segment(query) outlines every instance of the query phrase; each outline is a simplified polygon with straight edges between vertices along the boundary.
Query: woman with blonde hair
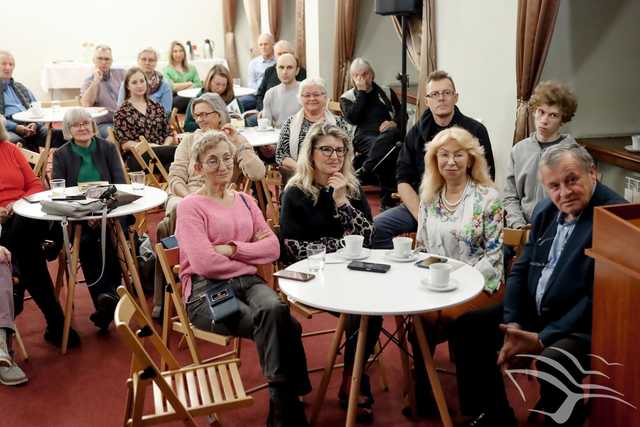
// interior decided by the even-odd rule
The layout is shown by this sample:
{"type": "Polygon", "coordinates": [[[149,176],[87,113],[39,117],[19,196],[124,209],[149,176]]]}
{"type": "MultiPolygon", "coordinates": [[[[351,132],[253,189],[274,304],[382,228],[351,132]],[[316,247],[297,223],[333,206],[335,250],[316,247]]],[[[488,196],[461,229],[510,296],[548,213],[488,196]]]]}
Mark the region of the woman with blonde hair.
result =
{"type": "MultiPolygon", "coordinates": [[[[342,238],[346,235],[363,235],[365,246],[369,246],[373,227],[370,209],[365,195],[354,173],[352,164],[353,156],[353,147],[347,134],[338,126],[322,122],[311,126],[301,146],[295,175],[289,180],[282,197],[281,221],[281,237],[284,248],[282,252],[285,262],[294,262],[307,258],[311,245],[323,244],[328,252],[334,252],[340,248],[342,238]]],[[[360,316],[351,315],[347,319],[346,334],[349,338],[345,349],[345,367],[339,394],[342,406],[346,409],[354,360],[360,316]]],[[[372,420],[373,415],[371,407],[373,400],[368,377],[365,373],[362,377],[361,393],[359,404],[358,420],[364,422],[372,420]]],[[[369,358],[381,329],[382,317],[370,317],[366,349],[365,360],[369,358]]]]}
{"type": "Polygon", "coordinates": [[[199,76],[196,68],[188,63],[187,55],[184,45],[178,41],[172,41],[170,45],[169,54],[169,64],[162,70],[163,74],[167,80],[172,85],[173,93],[173,107],[177,108],[179,113],[185,113],[188,104],[190,100],[177,94],[177,92],[194,87],[196,88],[201,87],[202,83],[199,76]]]}
{"type": "MultiPolygon", "coordinates": [[[[420,203],[418,215],[417,245],[429,253],[449,257],[476,267],[484,277],[484,291],[474,299],[458,306],[422,316],[422,321],[428,325],[424,328],[429,335],[429,344],[433,353],[435,345],[448,339],[452,322],[460,315],[467,311],[498,303],[503,295],[499,292],[503,277],[502,238],[503,218],[502,202],[490,176],[483,149],[477,138],[461,127],[452,127],[439,132],[428,145],[425,157],[425,170],[420,189],[420,203]]],[[[433,401],[429,402],[428,385],[417,342],[412,338],[416,371],[416,387],[417,407],[426,410],[435,408],[433,401]]]]}

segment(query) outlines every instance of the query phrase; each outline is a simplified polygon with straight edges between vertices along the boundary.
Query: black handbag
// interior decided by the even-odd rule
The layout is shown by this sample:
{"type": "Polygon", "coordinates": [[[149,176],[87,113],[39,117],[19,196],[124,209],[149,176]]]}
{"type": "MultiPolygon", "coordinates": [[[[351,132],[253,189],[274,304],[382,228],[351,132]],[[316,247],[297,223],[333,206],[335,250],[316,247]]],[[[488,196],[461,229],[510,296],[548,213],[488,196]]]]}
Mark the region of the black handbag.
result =
{"type": "Polygon", "coordinates": [[[229,284],[209,289],[204,294],[206,297],[212,312],[213,324],[220,322],[237,313],[240,311],[239,303],[234,291],[229,284]]]}

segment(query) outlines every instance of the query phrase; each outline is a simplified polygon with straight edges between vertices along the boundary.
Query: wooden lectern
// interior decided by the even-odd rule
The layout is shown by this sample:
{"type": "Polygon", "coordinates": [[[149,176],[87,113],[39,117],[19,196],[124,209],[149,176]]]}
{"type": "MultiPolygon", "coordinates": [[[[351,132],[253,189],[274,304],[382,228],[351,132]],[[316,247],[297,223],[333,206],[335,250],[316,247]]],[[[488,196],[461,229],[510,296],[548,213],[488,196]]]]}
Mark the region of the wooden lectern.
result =
{"type": "MultiPolygon", "coordinates": [[[[586,251],[595,261],[595,275],[593,297],[593,319],[592,354],[605,358],[608,363],[619,363],[623,365],[608,365],[597,358],[593,357],[591,369],[603,372],[611,378],[594,375],[590,375],[590,383],[612,388],[621,393],[620,398],[637,407],[633,408],[613,399],[603,398],[591,399],[590,427],[640,426],[640,204],[627,204],[595,208],[594,217],[592,249],[586,251]]],[[[590,390],[591,394],[603,392],[598,390],[590,390]]]]}

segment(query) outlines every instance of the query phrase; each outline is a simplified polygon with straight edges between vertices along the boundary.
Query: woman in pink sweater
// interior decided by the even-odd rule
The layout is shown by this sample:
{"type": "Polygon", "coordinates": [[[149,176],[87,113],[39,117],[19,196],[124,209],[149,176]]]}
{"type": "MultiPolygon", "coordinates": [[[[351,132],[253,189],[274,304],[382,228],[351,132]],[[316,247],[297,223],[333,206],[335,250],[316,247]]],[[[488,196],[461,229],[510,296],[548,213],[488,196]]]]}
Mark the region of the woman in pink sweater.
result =
{"type": "Polygon", "coordinates": [[[235,147],[222,132],[212,132],[195,145],[192,153],[195,171],[203,176],[204,184],[201,189],[183,199],[177,209],[176,236],[180,245],[181,280],[189,318],[197,328],[223,334],[253,339],[256,343],[262,370],[269,384],[270,406],[268,426],[298,427],[308,425],[298,396],[306,394],[311,390],[299,323],[290,315],[288,307],[257,274],[257,265],[273,262],[279,257],[279,241],[269,227],[254,200],[246,194],[229,189],[233,171],[235,147]],[[212,308],[211,301],[224,294],[230,294],[235,297],[212,308]]]}

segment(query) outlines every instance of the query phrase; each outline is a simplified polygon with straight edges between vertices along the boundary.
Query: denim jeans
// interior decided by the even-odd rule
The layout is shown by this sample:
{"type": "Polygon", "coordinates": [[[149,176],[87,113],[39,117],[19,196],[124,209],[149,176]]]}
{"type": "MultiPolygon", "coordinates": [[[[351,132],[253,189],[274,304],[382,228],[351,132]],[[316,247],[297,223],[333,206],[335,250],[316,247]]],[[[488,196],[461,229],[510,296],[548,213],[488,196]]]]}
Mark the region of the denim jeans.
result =
{"type": "Polygon", "coordinates": [[[393,249],[392,239],[402,233],[415,232],[417,229],[417,221],[403,203],[402,204],[393,208],[386,210],[374,218],[374,230],[372,238],[372,247],[375,249],[393,249]]]}
{"type": "Polygon", "coordinates": [[[254,275],[246,275],[224,281],[206,280],[197,281],[192,284],[192,293],[187,304],[188,317],[196,328],[221,334],[248,338],[255,341],[262,370],[265,377],[270,384],[279,384],[285,386],[297,395],[307,394],[311,389],[307,371],[306,359],[301,339],[301,325],[290,315],[289,308],[270,287],[265,284],[262,279],[254,275]],[[214,325],[209,302],[201,297],[209,288],[222,284],[230,285],[239,301],[240,312],[214,325]]]}

